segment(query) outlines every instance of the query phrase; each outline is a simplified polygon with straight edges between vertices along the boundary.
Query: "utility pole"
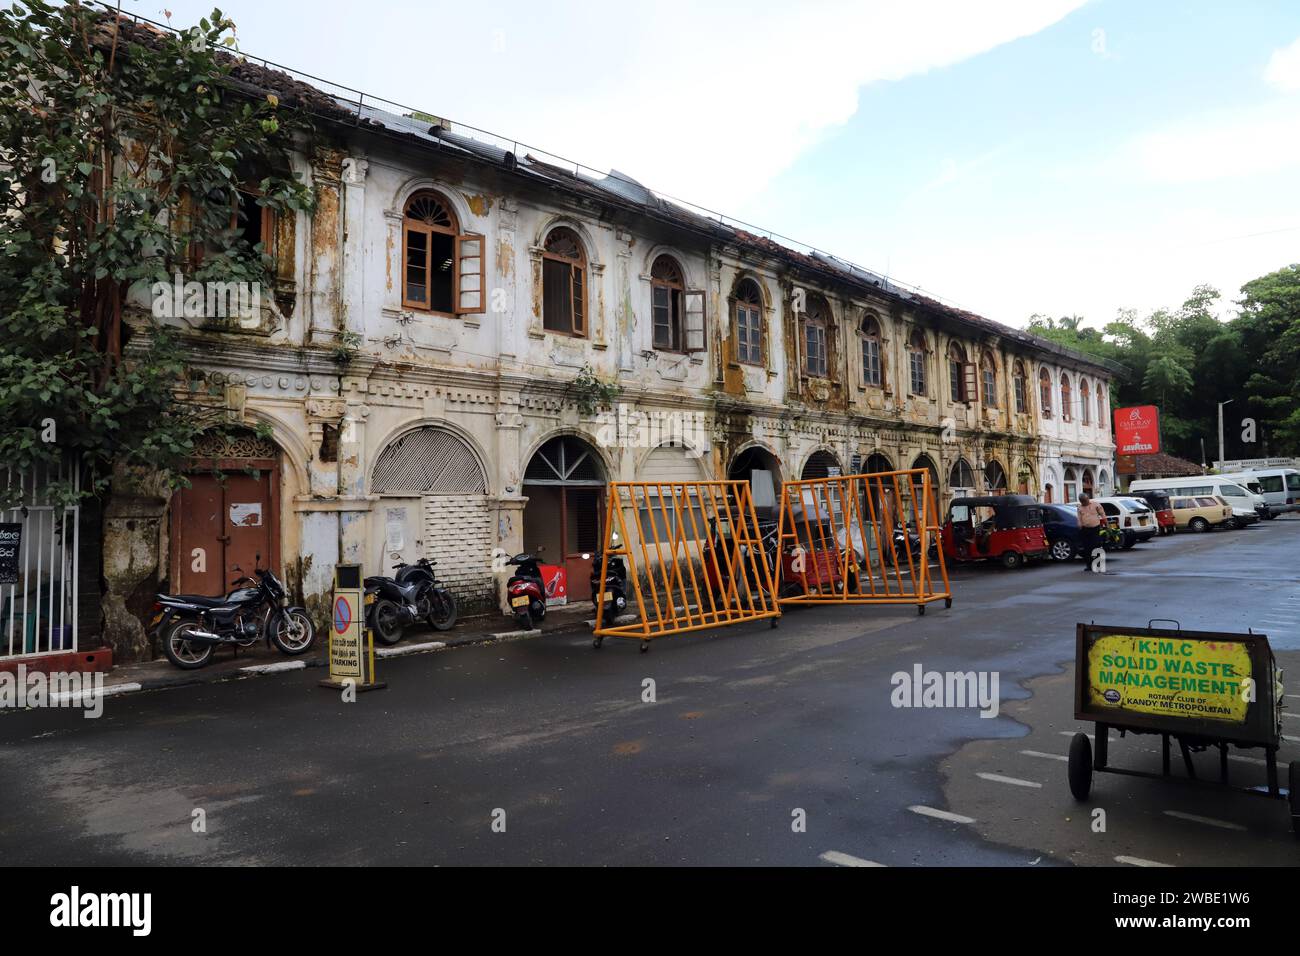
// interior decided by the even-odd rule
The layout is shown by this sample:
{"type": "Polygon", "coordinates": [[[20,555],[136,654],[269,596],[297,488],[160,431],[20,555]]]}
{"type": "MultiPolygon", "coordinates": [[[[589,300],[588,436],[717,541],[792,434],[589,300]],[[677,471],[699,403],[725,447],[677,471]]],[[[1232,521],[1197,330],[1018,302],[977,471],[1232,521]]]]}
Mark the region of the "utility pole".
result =
{"type": "Polygon", "coordinates": [[[1219,449],[1218,464],[1218,469],[1222,471],[1225,459],[1224,438],[1224,426],[1223,409],[1226,404],[1230,404],[1233,400],[1229,400],[1218,403],[1218,445],[1219,449]]]}

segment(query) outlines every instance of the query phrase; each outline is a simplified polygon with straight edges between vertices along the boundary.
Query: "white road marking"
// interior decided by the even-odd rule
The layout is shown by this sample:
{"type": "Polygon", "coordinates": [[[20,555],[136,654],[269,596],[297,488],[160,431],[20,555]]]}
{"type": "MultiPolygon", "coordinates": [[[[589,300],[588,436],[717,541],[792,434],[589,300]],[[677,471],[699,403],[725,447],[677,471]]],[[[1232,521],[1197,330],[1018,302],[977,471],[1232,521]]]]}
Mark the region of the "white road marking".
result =
{"type": "Polygon", "coordinates": [[[260,674],[275,673],[292,670],[302,669],[306,667],[306,662],[301,660],[285,661],[259,665],[250,665],[239,668],[240,672],[252,674],[260,674]]]}
{"type": "Polygon", "coordinates": [[[1300,737],[1285,735],[1287,734],[1282,734],[1280,739],[1290,742],[1296,743],[1300,743],[1300,737]]]}
{"type": "Polygon", "coordinates": [[[435,641],[392,647],[376,648],[375,655],[379,658],[388,658],[445,648],[445,642],[435,641]]]}
{"type": "Polygon", "coordinates": [[[991,773],[981,772],[977,772],[975,775],[985,780],[1023,787],[1034,788],[1043,788],[1041,783],[991,773]]]}
{"type": "Polygon", "coordinates": [[[1267,761],[1263,759],[1243,755],[1229,754],[1227,759],[1231,760],[1258,765],[1266,765],[1267,761]]]}
{"type": "Polygon", "coordinates": [[[58,692],[49,694],[49,701],[57,706],[78,705],[84,705],[92,701],[98,696],[110,696],[142,690],[142,684],[135,682],[125,682],[116,684],[104,686],[99,693],[92,689],[78,692],[58,692]]]}
{"type": "Polygon", "coordinates": [[[1115,862],[1130,865],[1142,867],[1152,867],[1171,868],[1172,865],[1124,855],[1114,857],[1115,862]]]}
{"type": "Polygon", "coordinates": [[[825,862],[840,866],[855,867],[884,867],[884,864],[856,857],[837,851],[828,851],[821,854],[819,858],[825,862]]]}
{"type": "Polygon", "coordinates": [[[1300,714],[1296,713],[1283,712],[1281,716],[1285,718],[1296,719],[1300,719],[1300,714]]]}
{"type": "Polygon", "coordinates": [[[1065,762],[1068,762],[1068,756],[1043,752],[1032,750],[1020,750],[1021,754],[1040,758],[1049,759],[1065,762]]]}
{"type": "Polygon", "coordinates": [[[907,808],[917,814],[951,822],[966,824],[975,822],[974,818],[922,805],[914,805],[907,808]]]}
{"type": "Polygon", "coordinates": [[[1230,830],[1245,831],[1246,827],[1235,823],[1173,810],[1164,810],[1163,814],[1176,818],[1230,830]]]}

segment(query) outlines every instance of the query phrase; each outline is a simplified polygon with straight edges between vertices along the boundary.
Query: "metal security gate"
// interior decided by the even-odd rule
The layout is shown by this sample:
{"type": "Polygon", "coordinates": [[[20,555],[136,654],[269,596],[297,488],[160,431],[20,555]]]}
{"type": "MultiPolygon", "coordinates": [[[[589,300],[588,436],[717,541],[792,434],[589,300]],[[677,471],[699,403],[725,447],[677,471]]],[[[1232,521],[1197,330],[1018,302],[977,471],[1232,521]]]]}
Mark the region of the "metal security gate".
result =
{"type": "Polygon", "coordinates": [[[928,603],[943,599],[950,608],[952,599],[942,548],[938,546],[940,526],[929,469],[921,468],[783,482],[779,532],[780,604],[915,604],[922,615],[928,603]],[[931,551],[940,577],[932,573],[931,551]]]}
{"type": "Polygon", "coordinates": [[[611,556],[624,559],[638,621],[624,625],[604,619],[605,602],[602,595],[597,599],[596,647],[608,636],[639,639],[644,652],[653,638],[780,616],[772,572],[765,549],[771,542],[765,540],[758,525],[748,480],[704,480],[685,482],[610,482],[599,582],[606,580],[611,556]]]}
{"type": "Polygon", "coordinates": [[[53,503],[46,491],[51,482],[71,481],[74,491],[80,492],[80,471],[70,464],[24,472],[8,469],[4,486],[0,488],[0,659],[44,656],[77,651],[79,521],[80,507],[53,503]]]}

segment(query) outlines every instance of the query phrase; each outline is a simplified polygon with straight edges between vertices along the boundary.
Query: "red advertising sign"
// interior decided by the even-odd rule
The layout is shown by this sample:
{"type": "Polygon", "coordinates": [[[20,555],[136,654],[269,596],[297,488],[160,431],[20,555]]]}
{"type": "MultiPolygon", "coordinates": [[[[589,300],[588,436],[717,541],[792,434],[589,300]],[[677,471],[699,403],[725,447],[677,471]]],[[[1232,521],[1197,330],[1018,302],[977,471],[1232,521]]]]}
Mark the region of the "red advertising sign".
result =
{"type": "Polygon", "coordinates": [[[548,565],[543,564],[538,566],[542,574],[543,583],[547,606],[567,604],[567,570],[564,566],[548,565]]]}
{"type": "Polygon", "coordinates": [[[1114,431],[1118,456],[1131,455],[1135,456],[1154,454],[1160,452],[1159,415],[1157,406],[1148,405],[1128,408],[1119,408],[1114,410],[1114,431]]]}

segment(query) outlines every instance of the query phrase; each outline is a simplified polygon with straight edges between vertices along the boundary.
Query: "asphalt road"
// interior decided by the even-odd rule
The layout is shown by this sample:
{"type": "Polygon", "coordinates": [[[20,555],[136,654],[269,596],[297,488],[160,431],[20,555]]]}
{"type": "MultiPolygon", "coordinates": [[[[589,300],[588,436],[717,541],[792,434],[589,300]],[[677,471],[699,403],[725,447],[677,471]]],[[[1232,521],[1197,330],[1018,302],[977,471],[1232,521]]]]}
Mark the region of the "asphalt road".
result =
{"type": "MultiPolygon", "coordinates": [[[[381,661],[389,687],[344,704],[311,670],[109,699],[97,721],[70,709],[0,713],[0,859],[12,864],[708,864],[819,865],[867,861],[891,866],[1113,864],[1116,857],[1171,864],[1296,864],[1300,857],[1282,801],[1101,774],[1089,806],[1070,799],[1062,761],[1074,723],[1069,675],[1076,621],[1142,625],[1152,617],[1177,618],[1186,629],[1265,631],[1287,671],[1287,693],[1300,695],[1300,519],[1282,519],[1246,530],[1166,539],[1111,557],[1106,576],[1085,574],[1080,563],[1027,568],[968,567],[955,572],[953,609],[826,608],[794,610],[773,630],[764,623],[660,640],[643,656],[632,642],[610,641],[599,652],[578,632],[381,661]],[[974,710],[894,708],[891,675],[922,669],[998,672],[1002,715],[984,719],[974,710]],[[1104,834],[1091,828],[1093,805],[1109,812],[1104,834]],[[655,701],[644,702],[645,680],[654,680],[655,701]]],[[[1112,744],[1113,760],[1151,766],[1151,737],[1112,744]]],[[[1281,759],[1300,759],[1300,742],[1287,742],[1281,759]]],[[[1238,761],[1241,780],[1263,768],[1238,761]]]]}

